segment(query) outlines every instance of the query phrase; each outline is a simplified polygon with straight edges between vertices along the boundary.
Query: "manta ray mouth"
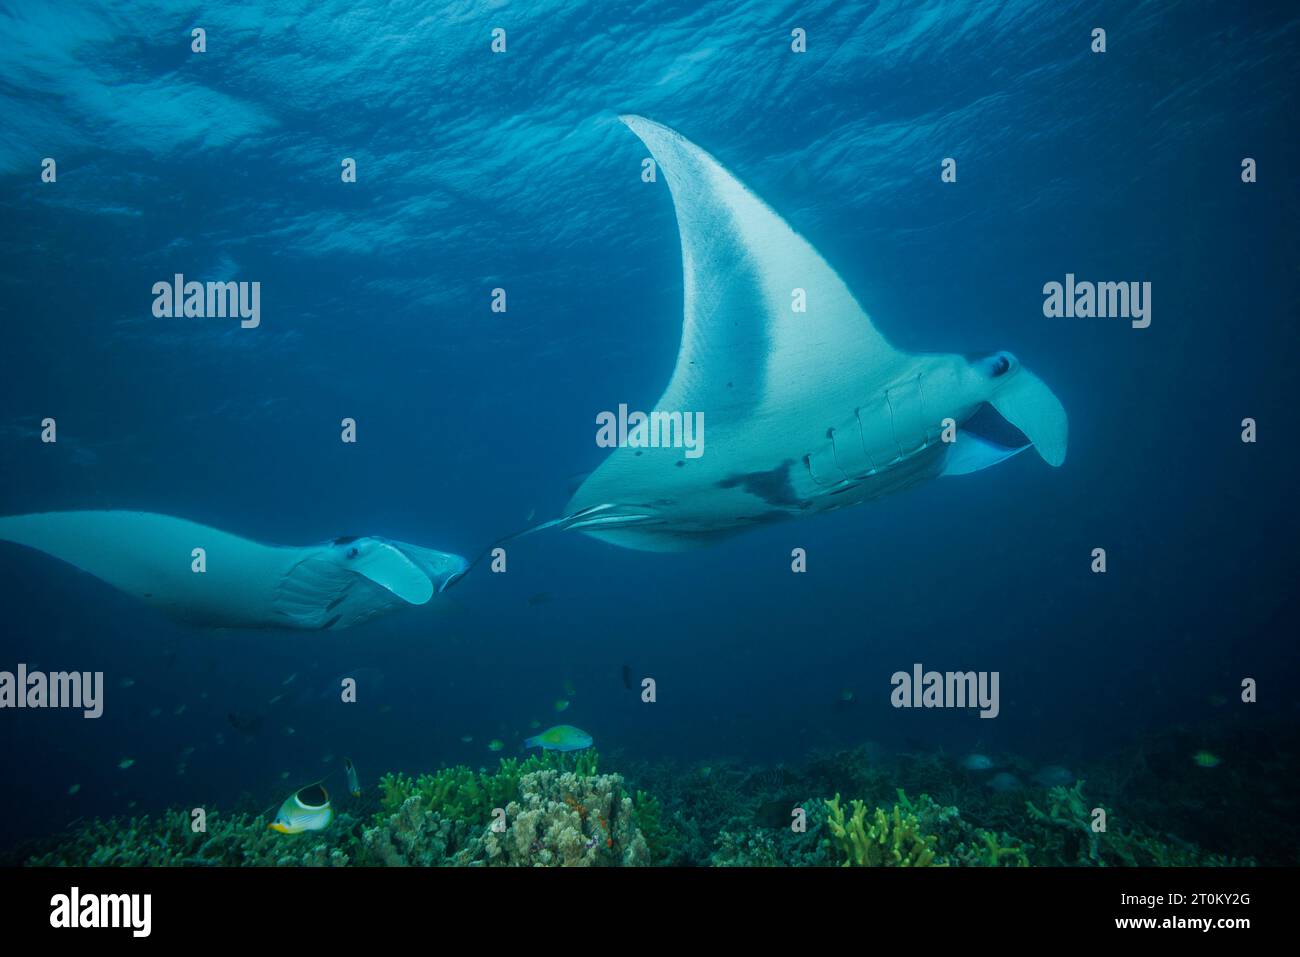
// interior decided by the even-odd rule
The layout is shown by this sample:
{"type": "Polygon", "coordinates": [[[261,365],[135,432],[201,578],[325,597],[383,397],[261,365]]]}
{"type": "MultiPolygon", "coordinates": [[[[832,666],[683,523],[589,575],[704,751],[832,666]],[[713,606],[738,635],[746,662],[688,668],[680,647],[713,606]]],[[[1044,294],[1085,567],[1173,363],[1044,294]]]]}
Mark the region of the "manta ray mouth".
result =
{"type": "Polygon", "coordinates": [[[1004,417],[990,403],[983,403],[973,415],[962,424],[961,429],[977,436],[987,442],[1004,449],[1022,449],[1031,444],[1030,440],[1023,432],[1004,417]]]}

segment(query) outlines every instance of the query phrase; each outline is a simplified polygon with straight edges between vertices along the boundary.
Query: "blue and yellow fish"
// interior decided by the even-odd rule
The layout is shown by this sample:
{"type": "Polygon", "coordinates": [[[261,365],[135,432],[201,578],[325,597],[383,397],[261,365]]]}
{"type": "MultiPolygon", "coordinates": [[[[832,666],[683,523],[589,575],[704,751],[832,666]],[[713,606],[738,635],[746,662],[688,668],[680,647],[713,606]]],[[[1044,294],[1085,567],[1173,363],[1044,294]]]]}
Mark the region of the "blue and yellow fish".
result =
{"type": "Polygon", "coordinates": [[[552,750],[564,752],[580,750],[591,747],[593,740],[589,734],[571,725],[559,725],[548,729],[533,737],[527,738],[524,742],[524,748],[539,747],[545,750],[552,750]]]}

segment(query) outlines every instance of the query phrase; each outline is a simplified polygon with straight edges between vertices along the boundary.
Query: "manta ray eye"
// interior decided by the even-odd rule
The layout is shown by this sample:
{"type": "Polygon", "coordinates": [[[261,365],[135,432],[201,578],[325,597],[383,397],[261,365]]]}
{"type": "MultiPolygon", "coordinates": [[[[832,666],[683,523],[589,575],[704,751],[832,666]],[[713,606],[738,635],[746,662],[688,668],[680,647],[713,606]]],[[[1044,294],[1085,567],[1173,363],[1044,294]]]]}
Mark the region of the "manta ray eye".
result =
{"type": "Polygon", "coordinates": [[[990,357],[986,361],[986,366],[989,376],[993,378],[999,377],[1007,373],[1012,368],[1012,359],[1007,353],[1001,352],[990,357]]]}

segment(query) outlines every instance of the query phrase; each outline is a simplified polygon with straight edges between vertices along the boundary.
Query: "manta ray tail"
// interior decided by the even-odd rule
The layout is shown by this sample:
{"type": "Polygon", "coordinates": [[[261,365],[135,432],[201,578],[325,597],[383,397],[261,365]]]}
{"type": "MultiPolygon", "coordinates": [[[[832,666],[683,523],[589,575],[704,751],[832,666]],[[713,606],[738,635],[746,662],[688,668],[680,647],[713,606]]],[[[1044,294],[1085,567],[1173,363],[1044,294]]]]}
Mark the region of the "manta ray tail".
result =
{"type": "Polygon", "coordinates": [[[482,550],[462,575],[454,580],[458,581],[466,575],[485,557],[494,549],[506,543],[540,531],[552,528],[570,529],[592,520],[591,516],[615,506],[609,504],[600,504],[579,509],[569,514],[528,527],[495,540],[482,550]]]}

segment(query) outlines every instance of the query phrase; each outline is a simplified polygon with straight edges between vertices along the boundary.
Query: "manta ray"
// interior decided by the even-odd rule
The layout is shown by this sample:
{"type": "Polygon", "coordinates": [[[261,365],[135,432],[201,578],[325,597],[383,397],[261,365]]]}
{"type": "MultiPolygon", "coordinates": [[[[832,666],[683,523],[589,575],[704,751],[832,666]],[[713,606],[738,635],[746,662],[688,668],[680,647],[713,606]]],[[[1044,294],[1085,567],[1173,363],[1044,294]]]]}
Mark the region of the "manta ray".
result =
{"type": "Polygon", "coordinates": [[[653,410],[664,415],[702,413],[708,439],[704,453],[694,458],[673,447],[619,447],[580,485],[561,518],[547,524],[581,531],[620,546],[651,551],[674,551],[700,546],[754,527],[867,502],[940,476],[964,475],[994,465],[1032,445],[1051,467],[1063,464],[1069,426],[1064,408],[1047,386],[1006,350],[979,357],[901,352],[885,340],[844,283],[812,246],[710,155],[666,126],[632,115],[620,118],[647,145],[670,188],[680,236],[684,287],[684,315],[679,353],[671,378],[653,410]],[[801,290],[806,311],[793,310],[801,290]]]}
{"type": "Polygon", "coordinates": [[[0,517],[0,540],[28,546],[60,559],[157,608],[175,620],[208,628],[278,628],[304,630],[343,629],[406,607],[425,604],[468,571],[468,563],[459,555],[376,537],[340,537],[326,543],[301,547],[262,544],[181,518],[136,511],[73,511],[0,517]]]}

